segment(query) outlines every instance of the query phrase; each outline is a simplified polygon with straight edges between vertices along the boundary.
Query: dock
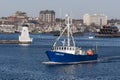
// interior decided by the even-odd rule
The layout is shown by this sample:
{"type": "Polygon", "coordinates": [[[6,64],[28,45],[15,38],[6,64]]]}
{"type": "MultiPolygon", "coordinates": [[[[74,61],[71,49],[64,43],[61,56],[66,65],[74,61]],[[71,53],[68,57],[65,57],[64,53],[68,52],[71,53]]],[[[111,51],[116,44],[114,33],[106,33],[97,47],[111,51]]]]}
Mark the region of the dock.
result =
{"type": "Polygon", "coordinates": [[[0,44],[30,44],[30,42],[19,42],[19,40],[0,40],[0,44]]]}
{"type": "Polygon", "coordinates": [[[0,40],[0,44],[18,44],[20,42],[17,40],[0,40]]]}
{"type": "Polygon", "coordinates": [[[108,38],[119,38],[120,37],[120,33],[115,33],[117,34],[96,34],[95,37],[108,38]]]}

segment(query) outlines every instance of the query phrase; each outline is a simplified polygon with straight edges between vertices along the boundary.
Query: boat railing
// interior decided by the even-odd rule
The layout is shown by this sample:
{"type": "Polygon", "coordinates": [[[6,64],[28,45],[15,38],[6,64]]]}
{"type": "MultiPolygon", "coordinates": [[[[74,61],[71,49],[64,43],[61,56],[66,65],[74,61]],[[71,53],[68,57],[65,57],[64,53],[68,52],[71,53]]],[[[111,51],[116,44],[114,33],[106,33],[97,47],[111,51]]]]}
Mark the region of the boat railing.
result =
{"type": "Polygon", "coordinates": [[[52,47],[52,50],[66,50],[75,51],[77,49],[74,47],[63,46],[60,46],[56,47],[52,47]]]}

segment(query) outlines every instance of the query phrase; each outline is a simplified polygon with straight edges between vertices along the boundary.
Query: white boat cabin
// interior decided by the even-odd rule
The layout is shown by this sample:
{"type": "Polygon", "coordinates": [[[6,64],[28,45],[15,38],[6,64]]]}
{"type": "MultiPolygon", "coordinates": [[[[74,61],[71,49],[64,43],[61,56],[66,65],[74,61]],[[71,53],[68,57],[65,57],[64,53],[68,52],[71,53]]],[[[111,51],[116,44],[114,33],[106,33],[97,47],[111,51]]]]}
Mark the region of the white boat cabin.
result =
{"type": "Polygon", "coordinates": [[[80,48],[72,46],[73,47],[63,46],[55,46],[57,47],[53,47],[52,50],[54,51],[67,53],[72,54],[77,54],[80,55],[78,54],[82,55],[86,55],[86,52],[80,48]]]}

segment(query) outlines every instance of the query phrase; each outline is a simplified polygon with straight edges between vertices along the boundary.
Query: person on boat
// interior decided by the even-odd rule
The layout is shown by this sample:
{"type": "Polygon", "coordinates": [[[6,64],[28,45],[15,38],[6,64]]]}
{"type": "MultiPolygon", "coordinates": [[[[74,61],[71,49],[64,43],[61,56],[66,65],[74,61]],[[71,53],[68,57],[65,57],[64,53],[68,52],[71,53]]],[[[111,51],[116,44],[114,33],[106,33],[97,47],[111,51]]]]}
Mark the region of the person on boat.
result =
{"type": "Polygon", "coordinates": [[[94,51],[90,49],[88,50],[87,51],[87,55],[93,56],[94,55],[94,51]]]}

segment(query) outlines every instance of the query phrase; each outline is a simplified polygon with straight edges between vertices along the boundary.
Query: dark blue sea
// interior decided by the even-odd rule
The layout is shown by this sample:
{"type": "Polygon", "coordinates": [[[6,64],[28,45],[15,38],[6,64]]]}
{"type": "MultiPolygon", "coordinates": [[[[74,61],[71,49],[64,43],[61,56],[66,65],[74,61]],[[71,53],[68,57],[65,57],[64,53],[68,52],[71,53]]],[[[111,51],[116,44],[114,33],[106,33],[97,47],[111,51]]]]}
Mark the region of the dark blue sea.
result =
{"type": "MultiPolygon", "coordinates": [[[[120,80],[120,38],[98,38],[88,39],[88,37],[87,35],[83,36],[76,36],[75,39],[76,45],[85,49],[90,48],[95,48],[95,45],[97,45],[97,54],[99,55],[99,59],[100,61],[93,63],[80,64],[72,65],[48,65],[41,63],[48,61],[48,58],[45,53],[48,50],[50,50],[57,37],[52,35],[44,34],[33,34],[29,35],[33,38],[33,40],[32,44],[28,45],[22,44],[0,44],[0,80],[120,80]]],[[[19,34],[0,34],[0,40],[17,40],[19,34]]]]}

